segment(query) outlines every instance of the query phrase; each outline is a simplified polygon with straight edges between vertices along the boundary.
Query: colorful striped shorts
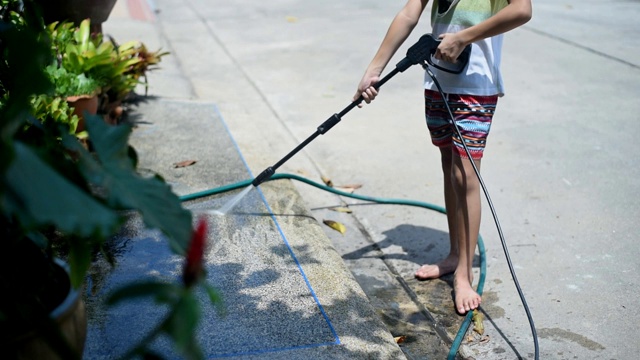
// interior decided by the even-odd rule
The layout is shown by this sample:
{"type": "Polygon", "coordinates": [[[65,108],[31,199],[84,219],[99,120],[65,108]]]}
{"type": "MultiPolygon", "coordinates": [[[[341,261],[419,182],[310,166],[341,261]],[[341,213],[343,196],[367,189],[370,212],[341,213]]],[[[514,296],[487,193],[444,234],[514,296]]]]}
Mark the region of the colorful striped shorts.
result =
{"type": "MultiPolygon", "coordinates": [[[[472,158],[481,160],[497,103],[498,95],[486,96],[451,94],[445,94],[448,99],[449,105],[472,158]]],[[[461,141],[451,124],[447,110],[439,92],[431,90],[425,90],[425,109],[427,125],[430,132],[433,144],[439,147],[453,146],[453,151],[463,158],[468,158],[461,141]]]]}

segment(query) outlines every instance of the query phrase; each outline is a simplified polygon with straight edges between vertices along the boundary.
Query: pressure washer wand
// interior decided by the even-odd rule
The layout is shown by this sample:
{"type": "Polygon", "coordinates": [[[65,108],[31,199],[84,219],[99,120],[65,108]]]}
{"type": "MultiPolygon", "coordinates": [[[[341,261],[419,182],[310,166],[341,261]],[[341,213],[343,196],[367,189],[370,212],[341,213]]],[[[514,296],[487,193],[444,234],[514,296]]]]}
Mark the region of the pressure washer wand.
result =
{"type": "MultiPolygon", "coordinates": [[[[399,62],[392,71],[375,84],[374,88],[378,89],[399,72],[403,72],[414,64],[421,64],[430,60],[436,49],[440,41],[429,34],[425,34],[412,46],[408,49],[406,57],[399,62]]],[[[254,179],[251,184],[255,187],[266,181],[274,174],[277,169],[321,134],[324,134],[341,121],[342,117],[350,111],[365,99],[361,96],[351,103],[338,113],[334,114],[319,126],[315,132],[275,164],[267,168],[254,179]]],[[[468,54],[464,55],[468,58],[468,54]]]]}
{"type": "MultiPolygon", "coordinates": [[[[359,98],[352,102],[339,113],[334,114],[319,126],[315,132],[275,164],[267,168],[252,181],[252,185],[256,187],[263,182],[268,180],[275,172],[277,169],[310,143],[318,136],[324,134],[339,122],[341,121],[342,117],[364,100],[362,94],[359,98]]],[[[398,68],[395,69],[373,86],[377,89],[399,72],[398,68]]]]}

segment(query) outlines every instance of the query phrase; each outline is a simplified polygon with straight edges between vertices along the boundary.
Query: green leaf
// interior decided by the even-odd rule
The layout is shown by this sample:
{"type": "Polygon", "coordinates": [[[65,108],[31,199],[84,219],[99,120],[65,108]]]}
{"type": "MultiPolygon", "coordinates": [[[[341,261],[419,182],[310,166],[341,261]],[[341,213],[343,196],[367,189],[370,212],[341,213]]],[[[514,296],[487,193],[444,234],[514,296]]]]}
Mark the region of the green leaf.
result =
{"type": "Polygon", "coordinates": [[[3,143],[8,143],[12,137],[25,121],[25,115],[24,110],[28,108],[29,98],[36,93],[46,93],[53,88],[42,70],[50,61],[49,46],[34,30],[28,27],[22,29],[6,24],[0,32],[0,41],[3,50],[2,57],[2,92],[10,95],[9,100],[0,112],[0,137],[3,143]]]}
{"type": "Polygon", "coordinates": [[[19,142],[14,142],[15,157],[6,172],[6,183],[17,197],[13,203],[9,198],[1,199],[8,206],[10,211],[20,219],[22,223],[28,226],[37,226],[45,224],[53,224],[63,232],[76,234],[81,237],[98,236],[105,236],[112,233],[119,224],[119,218],[115,212],[105,206],[74,184],[69,181],[41,159],[32,149],[19,142]]]}
{"type": "Polygon", "coordinates": [[[224,314],[225,312],[224,304],[223,303],[223,299],[221,295],[215,288],[203,281],[202,281],[201,285],[202,285],[207,293],[207,294],[212,305],[214,305],[220,314],[224,314]]]}
{"type": "Polygon", "coordinates": [[[69,259],[68,259],[70,267],[70,276],[71,282],[74,288],[79,288],[84,281],[86,273],[91,264],[91,254],[92,248],[90,243],[85,239],[74,238],[71,242],[70,247],[69,259]]]}
{"type": "Polygon", "coordinates": [[[163,325],[163,331],[172,338],[178,351],[182,353],[185,358],[190,359],[203,359],[204,357],[200,348],[196,340],[196,330],[201,315],[199,303],[192,292],[188,291],[183,293],[181,300],[177,303],[172,312],[163,325]]]}
{"type": "Polygon", "coordinates": [[[35,245],[42,249],[46,249],[48,245],[49,241],[49,239],[41,233],[36,231],[28,232],[27,236],[35,245]]]}
{"type": "Polygon", "coordinates": [[[212,304],[218,304],[222,302],[222,298],[219,292],[209,284],[203,282],[202,285],[205,289],[207,293],[212,304]]]}
{"type": "Polygon", "coordinates": [[[134,164],[129,155],[128,139],[131,132],[131,126],[125,124],[116,126],[107,125],[98,115],[86,118],[87,131],[103,168],[100,174],[102,179],[101,184],[106,190],[108,204],[139,210],[146,225],[151,228],[159,229],[168,237],[171,249],[178,254],[184,254],[192,233],[192,214],[184,208],[179,198],[159,176],[144,178],[135,171],[134,164]]]}
{"type": "Polygon", "coordinates": [[[173,303],[178,297],[183,290],[179,285],[155,280],[142,281],[144,282],[131,283],[117,289],[109,294],[106,301],[108,305],[114,305],[122,301],[135,298],[152,297],[156,299],[164,299],[163,303],[173,303]],[[172,298],[174,301],[170,301],[172,298]]]}
{"type": "Polygon", "coordinates": [[[76,31],[74,35],[77,42],[80,46],[80,51],[83,52],[87,51],[89,45],[90,35],[90,20],[86,19],[81,22],[79,27],[77,31],[76,31]]]}

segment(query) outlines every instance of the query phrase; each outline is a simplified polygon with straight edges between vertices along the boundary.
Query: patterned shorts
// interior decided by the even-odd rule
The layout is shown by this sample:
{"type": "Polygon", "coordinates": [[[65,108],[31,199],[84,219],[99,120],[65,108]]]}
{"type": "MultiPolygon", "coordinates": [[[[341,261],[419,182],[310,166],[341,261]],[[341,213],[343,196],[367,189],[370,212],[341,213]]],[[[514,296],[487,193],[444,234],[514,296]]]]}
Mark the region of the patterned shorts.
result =
{"type": "MultiPolygon", "coordinates": [[[[486,96],[446,94],[449,105],[465,142],[473,159],[481,159],[498,99],[498,95],[486,96]]],[[[433,144],[439,147],[453,146],[454,151],[463,158],[468,158],[461,141],[450,122],[448,113],[439,91],[425,90],[425,109],[427,125],[430,132],[433,144]]]]}

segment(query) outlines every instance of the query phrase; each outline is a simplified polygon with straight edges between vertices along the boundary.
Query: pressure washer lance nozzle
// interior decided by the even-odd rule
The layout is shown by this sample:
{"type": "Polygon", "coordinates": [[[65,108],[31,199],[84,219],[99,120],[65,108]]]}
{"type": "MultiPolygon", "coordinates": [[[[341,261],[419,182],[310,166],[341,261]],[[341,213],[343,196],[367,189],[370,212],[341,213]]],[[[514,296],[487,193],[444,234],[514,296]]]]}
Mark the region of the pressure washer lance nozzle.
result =
{"type": "Polygon", "coordinates": [[[270,166],[261,173],[253,180],[251,184],[255,187],[259,186],[262,183],[266,181],[272,176],[273,176],[275,172],[274,168],[270,166]]]}

